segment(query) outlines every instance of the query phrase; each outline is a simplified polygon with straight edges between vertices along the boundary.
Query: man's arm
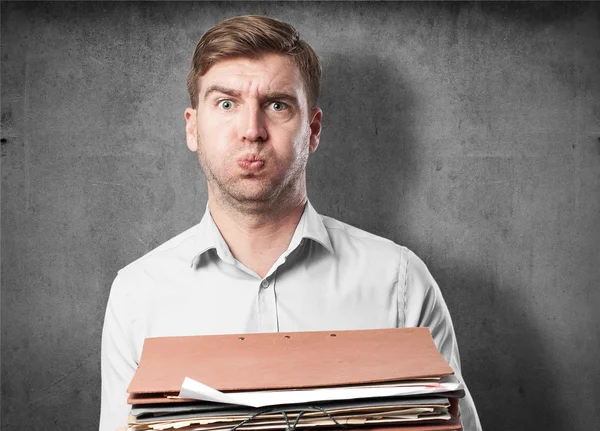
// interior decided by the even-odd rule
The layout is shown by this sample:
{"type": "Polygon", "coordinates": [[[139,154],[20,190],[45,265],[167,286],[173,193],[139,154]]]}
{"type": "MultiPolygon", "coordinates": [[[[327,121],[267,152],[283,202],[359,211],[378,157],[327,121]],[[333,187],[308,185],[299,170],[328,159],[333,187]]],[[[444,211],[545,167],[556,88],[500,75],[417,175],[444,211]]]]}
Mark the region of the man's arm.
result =
{"type": "MultiPolygon", "coordinates": [[[[440,352],[452,368],[459,379],[464,383],[462,376],[458,346],[450,314],[437,284],[423,262],[414,253],[410,252],[407,267],[405,281],[405,327],[429,327],[434,341],[440,352]]],[[[463,431],[481,431],[481,426],[475,405],[468,389],[465,384],[465,397],[459,401],[463,431]]]]}
{"type": "Polygon", "coordinates": [[[126,335],[129,326],[125,320],[129,317],[126,302],[125,287],[121,276],[117,276],[112,286],[106,311],[102,337],[101,367],[102,387],[101,400],[100,431],[114,431],[118,428],[126,425],[130,408],[127,402],[127,387],[137,367],[130,341],[126,335]]]}

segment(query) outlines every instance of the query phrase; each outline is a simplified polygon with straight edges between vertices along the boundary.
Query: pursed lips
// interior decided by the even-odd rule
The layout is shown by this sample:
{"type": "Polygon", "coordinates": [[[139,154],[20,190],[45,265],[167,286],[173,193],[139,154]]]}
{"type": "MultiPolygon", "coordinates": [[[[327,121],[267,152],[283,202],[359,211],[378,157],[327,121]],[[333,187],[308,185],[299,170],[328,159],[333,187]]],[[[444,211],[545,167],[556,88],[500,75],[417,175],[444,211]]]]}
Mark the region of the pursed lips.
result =
{"type": "Polygon", "coordinates": [[[245,170],[252,171],[256,171],[262,168],[266,161],[257,155],[249,154],[244,156],[237,161],[238,166],[245,170]]]}

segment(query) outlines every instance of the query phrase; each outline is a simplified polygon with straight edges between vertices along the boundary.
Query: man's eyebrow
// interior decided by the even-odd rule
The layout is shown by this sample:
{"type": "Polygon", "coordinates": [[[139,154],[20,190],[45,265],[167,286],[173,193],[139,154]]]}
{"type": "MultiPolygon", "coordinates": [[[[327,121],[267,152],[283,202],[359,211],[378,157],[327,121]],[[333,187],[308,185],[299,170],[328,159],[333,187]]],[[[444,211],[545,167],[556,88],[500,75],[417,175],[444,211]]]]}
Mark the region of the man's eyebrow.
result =
{"type": "Polygon", "coordinates": [[[267,95],[266,99],[269,100],[279,100],[287,102],[296,105],[298,105],[298,99],[294,95],[284,92],[272,92],[267,95]]]}
{"type": "Polygon", "coordinates": [[[239,91],[225,87],[217,85],[212,85],[206,89],[204,96],[204,100],[207,100],[210,94],[216,92],[224,94],[233,97],[238,97],[242,94],[239,91]]]}
{"type": "MultiPolygon", "coordinates": [[[[207,100],[212,93],[220,93],[236,98],[241,96],[241,92],[230,88],[218,85],[210,85],[206,90],[204,94],[204,100],[207,100]]],[[[291,94],[286,92],[277,91],[267,94],[264,98],[264,100],[279,100],[287,102],[291,104],[298,105],[298,98],[291,94]]]]}

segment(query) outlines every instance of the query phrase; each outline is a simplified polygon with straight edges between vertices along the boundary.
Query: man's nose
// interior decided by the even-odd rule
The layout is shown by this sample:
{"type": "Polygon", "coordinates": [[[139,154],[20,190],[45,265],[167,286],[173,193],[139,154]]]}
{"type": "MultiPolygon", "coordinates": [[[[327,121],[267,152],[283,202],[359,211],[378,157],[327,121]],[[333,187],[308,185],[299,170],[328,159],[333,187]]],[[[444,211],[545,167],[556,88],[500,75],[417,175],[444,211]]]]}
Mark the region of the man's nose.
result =
{"type": "Polygon", "coordinates": [[[265,114],[259,107],[249,106],[244,111],[242,117],[240,126],[242,138],[247,141],[253,142],[260,141],[264,141],[268,138],[265,121],[265,114]]]}

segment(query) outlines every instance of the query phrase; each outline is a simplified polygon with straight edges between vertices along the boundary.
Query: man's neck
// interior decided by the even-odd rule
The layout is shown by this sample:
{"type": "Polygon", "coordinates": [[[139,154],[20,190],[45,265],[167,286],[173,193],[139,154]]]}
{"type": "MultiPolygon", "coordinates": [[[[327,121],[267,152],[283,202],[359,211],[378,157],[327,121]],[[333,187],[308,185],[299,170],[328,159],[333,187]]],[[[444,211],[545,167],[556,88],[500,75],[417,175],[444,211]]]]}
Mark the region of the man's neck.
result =
{"type": "Polygon", "coordinates": [[[278,205],[276,210],[254,211],[243,212],[222,204],[216,199],[209,199],[209,208],[214,221],[234,257],[245,266],[255,272],[261,277],[265,277],[272,266],[288,247],[305,207],[306,196],[294,202],[290,202],[286,205],[278,205]]]}

